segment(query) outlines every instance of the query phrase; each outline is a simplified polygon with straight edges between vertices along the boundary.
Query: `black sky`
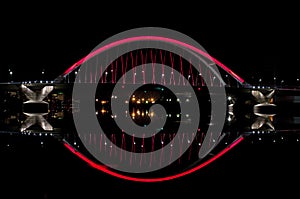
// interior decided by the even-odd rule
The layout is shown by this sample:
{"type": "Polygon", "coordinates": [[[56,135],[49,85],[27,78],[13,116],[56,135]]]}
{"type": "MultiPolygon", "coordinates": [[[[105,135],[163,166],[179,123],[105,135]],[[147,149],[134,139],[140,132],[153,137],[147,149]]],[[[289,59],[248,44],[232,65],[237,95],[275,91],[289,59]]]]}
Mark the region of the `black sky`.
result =
{"type": "Polygon", "coordinates": [[[274,6],[250,5],[237,5],[219,8],[199,6],[197,7],[190,4],[186,6],[179,6],[174,8],[154,7],[139,9],[116,11],[115,9],[90,5],[85,9],[80,10],[68,8],[52,8],[43,7],[35,9],[25,10],[21,13],[12,7],[7,8],[11,10],[10,16],[1,17],[1,70],[0,81],[8,79],[8,69],[12,68],[16,80],[32,80],[40,78],[41,71],[44,69],[49,78],[55,78],[71,65],[87,54],[101,42],[117,33],[133,28],[152,26],[168,28],[179,31],[193,38],[207,50],[209,54],[223,63],[247,80],[256,77],[278,74],[285,78],[295,78],[299,76],[299,64],[297,60],[299,52],[299,45],[298,14],[293,5],[284,6],[280,4],[274,6]],[[18,17],[10,17],[16,13],[18,17]]]}

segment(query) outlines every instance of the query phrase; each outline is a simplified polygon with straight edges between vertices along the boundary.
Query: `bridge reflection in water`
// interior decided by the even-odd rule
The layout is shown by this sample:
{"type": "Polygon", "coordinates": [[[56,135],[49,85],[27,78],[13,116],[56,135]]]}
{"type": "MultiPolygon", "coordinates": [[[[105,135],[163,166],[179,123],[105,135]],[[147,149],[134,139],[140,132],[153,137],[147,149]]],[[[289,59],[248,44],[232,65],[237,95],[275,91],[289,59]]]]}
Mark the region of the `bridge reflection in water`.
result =
{"type": "MultiPolygon", "coordinates": [[[[13,84],[1,84],[1,136],[2,148],[9,150],[16,144],[13,140],[34,138],[39,141],[40,147],[47,147],[48,140],[55,140],[82,157],[94,163],[101,164],[96,158],[91,155],[82,142],[87,143],[96,148],[98,153],[107,158],[116,158],[120,164],[129,163],[133,165],[150,166],[156,164],[161,164],[171,160],[172,150],[168,155],[164,154],[147,159],[143,154],[162,148],[170,142],[172,147],[177,141],[177,146],[181,146],[185,142],[191,145],[175,162],[171,162],[165,169],[145,174],[129,174],[144,179],[150,178],[171,176],[201,164],[214,159],[231,147],[237,141],[246,138],[249,142],[266,144],[270,143],[295,144],[300,143],[300,124],[299,105],[300,91],[296,89],[270,89],[240,88],[226,87],[227,101],[227,110],[221,140],[211,140],[212,143],[218,142],[218,144],[205,159],[199,159],[198,155],[204,136],[209,136],[210,132],[206,132],[210,124],[210,107],[209,96],[205,87],[194,87],[200,100],[201,118],[197,132],[189,133],[182,132],[175,140],[174,138],[178,129],[178,122],[182,121],[183,125],[188,125],[192,122],[188,114],[181,115],[179,103],[189,103],[191,93],[178,93],[174,95],[161,85],[149,85],[136,90],[124,104],[129,106],[129,111],[124,112],[124,116],[132,119],[141,126],[146,125],[152,120],[156,118],[149,107],[154,104],[161,104],[167,109],[167,123],[161,131],[148,138],[130,136],[116,126],[113,119],[119,115],[113,115],[110,106],[112,84],[97,85],[101,91],[107,91],[107,95],[102,95],[95,94],[95,113],[105,134],[95,132],[87,133],[83,138],[78,134],[74,125],[73,116],[80,113],[80,103],[72,98],[72,84],[29,84],[15,83],[13,84]],[[25,106],[28,98],[21,88],[27,87],[37,92],[46,86],[52,86],[53,90],[42,100],[49,106],[46,113],[31,113],[24,114],[25,106]],[[132,152],[132,156],[128,157],[116,150],[117,147],[132,152]],[[45,128],[45,123],[52,127],[45,128]],[[44,120],[38,120],[38,116],[44,120]]],[[[87,89],[90,84],[84,84],[87,89]]]]}
{"type": "MultiPolygon", "coordinates": [[[[133,120],[140,126],[147,125],[151,121],[156,121],[155,112],[151,112],[151,105],[160,104],[166,108],[166,124],[160,132],[143,140],[143,135],[130,136],[116,126],[113,120],[120,116],[112,113],[111,102],[119,96],[112,96],[113,83],[107,79],[98,85],[94,101],[95,114],[105,133],[89,132],[79,135],[74,124],[74,116],[80,114],[80,101],[72,96],[74,82],[78,67],[70,73],[58,81],[44,83],[26,82],[13,82],[0,84],[0,154],[3,162],[1,165],[2,177],[9,187],[13,186],[37,190],[55,195],[60,195],[64,192],[68,196],[80,193],[95,195],[104,189],[112,192],[115,188],[123,193],[132,192],[132,186],[144,192],[180,193],[185,190],[212,189],[209,181],[228,190],[233,187],[242,188],[251,181],[257,181],[256,185],[261,187],[267,184],[279,189],[283,187],[276,178],[282,178],[287,181],[297,176],[298,160],[294,161],[299,150],[300,142],[300,88],[256,87],[238,81],[226,73],[222,74],[224,79],[231,83],[225,86],[226,96],[226,108],[224,124],[220,140],[210,139],[211,144],[218,143],[216,147],[204,158],[200,159],[198,155],[205,136],[211,136],[213,132],[207,132],[208,127],[216,124],[211,123],[211,108],[210,95],[219,95],[219,93],[209,93],[206,85],[202,83],[201,78],[186,74],[186,80],[194,80],[193,89],[199,101],[200,115],[199,128],[192,134],[178,131],[178,120],[184,125],[189,125],[193,120],[189,114],[181,115],[180,105],[190,103],[192,94],[187,92],[175,93],[169,92],[170,84],[159,84],[143,85],[133,93],[128,93],[128,99],[123,102],[129,109],[123,112],[123,116],[133,120]],[[104,165],[86,149],[86,145],[93,147],[105,158],[118,160],[119,164],[131,163],[130,164],[150,167],[171,161],[172,153],[157,155],[147,159],[144,154],[165,147],[168,143],[171,148],[176,141],[179,148],[186,143],[190,144],[189,148],[181,154],[180,158],[160,170],[147,173],[128,173],[108,168],[111,165],[104,165]],[[182,181],[176,181],[172,184],[158,184],[164,186],[157,189],[152,186],[149,192],[149,185],[117,183],[118,178],[112,181],[109,174],[119,177],[136,181],[156,181],[175,178],[183,174],[190,173],[195,169],[203,168],[205,172],[195,172],[182,178],[185,185],[182,189],[182,181]],[[131,157],[117,151],[117,147],[133,153],[131,157]],[[29,178],[35,182],[34,186],[28,184],[29,178]],[[72,184],[71,188],[63,191],[59,187],[68,187],[72,184]],[[105,172],[94,172],[95,168],[99,169],[105,172]],[[99,183],[103,185],[103,189],[99,188],[99,183]],[[79,187],[75,194],[74,187],[79,187]],[[229,156],[224,154],[230,150],[229,156]],[[272,168],[278,171],[273,172],[272,168]]],[[[91,74],[91,79],[87,78],[76,83],[86,89],[97,83],[91,74]]],[[[220,84],[212,74],[210,83],[217,88],[220,84]]],[[[183,91],[185,85],[176,81],[174,86],[181,86],[183,91]]],[[[128,82],[123,86],[130,87],[128,82]]],[[[82,77],[89,77],[86,73],[82,77]]]]}

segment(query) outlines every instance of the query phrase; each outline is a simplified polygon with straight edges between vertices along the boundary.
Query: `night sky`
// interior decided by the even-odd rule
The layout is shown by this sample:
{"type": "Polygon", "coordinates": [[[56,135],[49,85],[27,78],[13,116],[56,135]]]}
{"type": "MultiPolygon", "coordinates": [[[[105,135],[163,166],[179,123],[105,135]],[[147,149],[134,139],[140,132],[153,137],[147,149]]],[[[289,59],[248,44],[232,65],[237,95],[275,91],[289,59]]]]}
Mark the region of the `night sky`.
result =
{"type": "MultiPolygon", "coordinates": [[[[0,82],[6,82],[9,78],[9,68],[13,71],[13,81],[40,80],[43,69],[47,79],[51,80],[55,78],[76,62],[89,53],[95,47],[110,36],[129,29],[141,27],[162,27],[176,30],[196,40],[212,56],[230,68],[250,83],[255,82],[260,78],[271,78],[275,75],[282,79],[290,79],[292,83],[296,78],[300,77],[299,54],[300,35],[298,6],[277,4],[263,6],[259,4],[227,5],[214,5],[206,6],[193,3],[179,4],[174,7],[167,7],[151,2],[147,2],[138,9],[133,7],[119,11],[114,6],[103,5],[99,2],[94,5],[78,5],[74,8],[48,4],[42,5],[26,5],[31,9],[14,9],[19,5],[4,6],[0,18],[1,28],[0,44],[1,53],[0,82]]],[[[78,196],[77,193],[88,194],[86,198],[111,194],[114,198],[116,193],[133,198],[142,198],[146,195],[156,197],[167,195],[171,196],[180,194],[216,197],[216,190],[220,190],[224,197],[242,198],[246,196],[278,196],[275,191],[287,197],[298,193],[293,181],[299,179],[299,162],[295,157],[294,146],[286,146],[279,148],[272,146],[256,146],[251,148],[246,144],[235,150],[212,166],[205,168],[203,172],[171,182],[152,184],[143,184],[127,182],[96,172],[72,155],[55,145],[47,149],[41,149],[36,154],[29,150],[17,155],[14,163],[8,163],[0,167],[7,176],[3,179],[8,180],[4,189],[13,186],[19,189],[25,187],[29,196],[36,195],[40,198],[57,198],[61,196],[78,196]],[[30,156],[26,161],[21,160],[25,153],[30,156]],[[65,153],[55,154],[54,148],[65,153]],[[237,190],[242,190],[242,195],[236,195],[237,190]],[[42,170],[45,166],[54,170],[42,170]],[[33,184],[29,184],[29,179],[33,179],[33,184]],[[41,161],[32,161],[39,157],[41,161]],[[12,179],[8,176],[12,173],[12,179]]]]}
{"type": "MultiPolygon", "coordinates": [[[[45,9],[37,9],[29,12],[32,14],[21,13],[15,18],[1,17],[1,24],[1,81],[8,79],[8,69],[13,69],[15,81],[40,79],[42,69],[49,79],[56,77],[66,69],[87,54],[101,42],[119,32],[134,28],[152,26],[174,29],[196,40],[211,55],[233,70],[242,77],[251,82],[253,77],[257,78],[279,75],[283,78],[295,78],[299,75],[299,64],[297,60],[299,52],[299,45],[298,14],[293,11],[293,7],[279,5],[275,8],[251,5],[236,9],[219,9],[209,8],[196,10],[169,10],[163,14],[158,7],[157,12],[163,16],[152,16],[146,11],[142,13],[127,12],[118,14],[114,19],[111,14],[106,15],[96,8],[81,13],[68,9],[58,9],[53,11],[45,9]]],[[[189,5],[187,8],[193,7],[189,5]]]]}

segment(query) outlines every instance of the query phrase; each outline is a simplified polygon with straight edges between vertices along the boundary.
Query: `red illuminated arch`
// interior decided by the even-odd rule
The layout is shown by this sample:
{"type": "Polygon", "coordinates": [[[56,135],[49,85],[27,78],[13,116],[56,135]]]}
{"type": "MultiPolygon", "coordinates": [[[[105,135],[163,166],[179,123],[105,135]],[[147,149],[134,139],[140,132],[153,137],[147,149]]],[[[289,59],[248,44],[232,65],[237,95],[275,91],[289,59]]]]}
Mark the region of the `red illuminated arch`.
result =
{"type": "Polygon", "coordinates": [[[241,136],[232,143],[229,145],[224,149],[211,158],[204,162],[186,171],[173,175],[164,177],[156,178],[138,178],[120,174],[111,170],[107,167],[93,161],[77,150],[71,145],[69,143],[65,142],[64,141],[64,146],[74,154],[87,163],[92,167],[103,172],[115,177],[126,180],[138,182],[159,182],[171,180],[185,176],[195,172],[207,165],[211,163],[223,155],[243,140],[244,140],[244,136],[241,136]]]}
{"type": "MultiPolygon", "coordinates": [[[[66,70],[62,75],[64,77],[77,68],[87,60],[88,60],[96,55],[114,47],[127,43],[139,41],[159,41],[171,43],[182,46],[199,54],[213,61],[217,65],[223,69],[240,83],[243,84],[245,81],[226,66],[216,59],[211,56],[205,52],[191,45],[174,39],[157,36],[135,36],[137,37],[132,37],[119,40],[108,44],[104,46],[97,49],[81,59],[66,70]]],[[[133,177],[121,174],[114,171],[104,165],[97,163],[93,161],[83,154],[75,149],[72,145],[65,141],[64,146],[73,153],[92,167],[103,172],[108,174],[112,176],[127,180],[139,182],[158,182],[170,180],[182,177],[192,173],[200,169],[214,161],[223,155],[243,140],[245,139],[242,135],[229,145],[214,156],[206,161],[186,171],[173,175],[164,177],[156,178],[141,178],[133,177]]]]}

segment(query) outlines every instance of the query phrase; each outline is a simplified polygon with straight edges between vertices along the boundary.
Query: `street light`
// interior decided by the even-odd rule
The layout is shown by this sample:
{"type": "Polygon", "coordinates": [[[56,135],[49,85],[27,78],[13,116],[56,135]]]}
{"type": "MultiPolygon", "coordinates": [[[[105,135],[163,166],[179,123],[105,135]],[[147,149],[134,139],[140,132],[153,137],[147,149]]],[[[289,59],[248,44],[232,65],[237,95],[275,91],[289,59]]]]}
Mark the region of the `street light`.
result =
{"type": "Polygon", "coordinates": [[[282,88],[284,84],[284,80],[281,80],[281,86],[282,88]]]}
{"type": "Polygon", "coordinates": [[[45,80],[44,76],[45,74],[45,69],[42,69],[41,76],[42,74],[42,78],[40,79],[45,80]]]}
{"type": "Polygon", "coordinates": [[[13,80],[12,75],[13,77],[13,72],[10,68],[8,71],[9,71],[9,78],[12,83],[13,80]]]}

